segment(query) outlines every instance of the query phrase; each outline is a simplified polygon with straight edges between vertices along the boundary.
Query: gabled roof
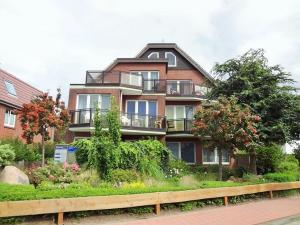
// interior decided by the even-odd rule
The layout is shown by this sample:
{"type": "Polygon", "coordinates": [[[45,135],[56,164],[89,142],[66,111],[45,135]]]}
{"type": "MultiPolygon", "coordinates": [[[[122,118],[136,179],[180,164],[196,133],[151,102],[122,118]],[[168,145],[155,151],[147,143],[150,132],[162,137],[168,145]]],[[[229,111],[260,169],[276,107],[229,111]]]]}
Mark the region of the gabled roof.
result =
{"type": "Polygon", "coordinates": [[[178,47],[176,43],[148,43],[146,47],[141,50],[136,57],[136,58],[140,58],[147,50],[152,49],[173,49],[177,51],[183,57],[192,65],[209,80],[212,82],[214,82],[214,80],[212,76],[207,72],[195,61],[186,53],[180,48],[178,47]]]}
{"type": "Polygon", "coordinates": [[[21,107],[23,103],[29,103],[35,95],[36,96],[42,94],[42,91],[39,90],[23,81],[11,74],[1,69],[0,70],[0,104],[4,104],[15,108],[21,107]],[[13,84],[14,88],[16,92],[16,96],[9,94],[6,88],[5,81],[10,83],[13,84]]]}
{"type": "Polygon", "coordinates": [[[164,63],[167,67],[168,61],[165,59],[151,59],[135,58],[118,58],[114,60],[105,70],[110,70],[118,64],[121,63],[164,63]]]}

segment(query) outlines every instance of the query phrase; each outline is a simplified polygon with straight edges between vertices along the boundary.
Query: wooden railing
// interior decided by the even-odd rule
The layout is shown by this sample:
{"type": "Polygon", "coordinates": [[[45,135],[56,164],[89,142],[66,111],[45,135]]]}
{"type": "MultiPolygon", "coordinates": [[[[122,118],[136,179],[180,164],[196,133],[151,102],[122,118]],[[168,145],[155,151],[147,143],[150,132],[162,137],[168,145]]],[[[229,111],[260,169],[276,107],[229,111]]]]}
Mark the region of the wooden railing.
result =
{"type": "Polygon", "coordinates": [[[154,205],[156,214],[160,214],[160,204],[182,202],[196,200],[218,198],[224,198],[224,205],[228,205],[228,197],[265,192],[269,193],[271,199],[273,196],[273,191],[277,191],[295,189],[300,189],[300,182],[289,182],[285,183],[273,183],[242,186],[232,187],[212,188],[181,191],[162,192],[138,194],[119,195],[88,197],[68,198],[52,199],[36,200],[14,201],[10,201],[0,202],[0,217],[22,216],[43,214],[58,213],[58,223],[59,225],[63,224],[63,213],[68,212],[109,209],[124,208],[143,206],[154,205]]]}

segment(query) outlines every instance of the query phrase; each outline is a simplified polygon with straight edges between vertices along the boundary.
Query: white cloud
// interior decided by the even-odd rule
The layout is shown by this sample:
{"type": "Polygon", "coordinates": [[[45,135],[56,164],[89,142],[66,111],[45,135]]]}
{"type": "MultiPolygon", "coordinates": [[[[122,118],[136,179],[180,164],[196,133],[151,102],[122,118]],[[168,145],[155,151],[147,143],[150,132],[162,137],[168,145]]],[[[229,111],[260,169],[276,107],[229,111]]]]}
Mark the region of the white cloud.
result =
{"type": "Polygon", "coordinates": [[[147,42],[176,42],[188,53],[206,69],[210,70],[215,62],[221,62],[244,52],[250,48],[265,48],[271,63],[279,63],[294,74],[294,78],[300,81],[299,69],[300,35],[299,1],[228,1],[224,0],[204,1],[191,0],[183,1],[164,1],[154,0],[150,1],[132,0],[125,1],[119,0],[98,0],[82,1],[76,0],[58,1],[33,1],[1,0],[0,5],[0,66],[44,91],[49,89],[53,92],[60,86],[63,90],[63,97],[67,101],[68,87],[69,83],[76,83],[83,82],[85,77],[85,69],[104,69],[115,57],[133,57],[147,42]]]}

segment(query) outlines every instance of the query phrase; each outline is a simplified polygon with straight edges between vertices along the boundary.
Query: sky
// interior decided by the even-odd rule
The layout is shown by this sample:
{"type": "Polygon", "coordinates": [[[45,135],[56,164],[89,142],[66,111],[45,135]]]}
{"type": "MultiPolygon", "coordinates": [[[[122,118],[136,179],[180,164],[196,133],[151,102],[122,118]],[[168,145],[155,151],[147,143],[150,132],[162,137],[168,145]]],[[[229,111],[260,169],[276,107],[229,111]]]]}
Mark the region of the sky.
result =
{"type": "Polygon", "coordinates": [[[210,72],[213,66],[217,62],[221,63],[228,59],[239,56],[251,48],[264,48],[270,64],[279,64],[292,74],[292,78],[296,80],[296,86],[300,87],[300,0],[184,0],[153,0],[149,1],[141,0],[34,0],[0,0],[0,68],[13,74],[39,89],[55,94],[56,88],[62,88],[63,100],[68,101],[68,91],[70,83],[85,83],[85,70],[96,69],[103,69],[118,57],[134,57],[148,43],[157,42],[176,43],[205,69],[210,72]]]}

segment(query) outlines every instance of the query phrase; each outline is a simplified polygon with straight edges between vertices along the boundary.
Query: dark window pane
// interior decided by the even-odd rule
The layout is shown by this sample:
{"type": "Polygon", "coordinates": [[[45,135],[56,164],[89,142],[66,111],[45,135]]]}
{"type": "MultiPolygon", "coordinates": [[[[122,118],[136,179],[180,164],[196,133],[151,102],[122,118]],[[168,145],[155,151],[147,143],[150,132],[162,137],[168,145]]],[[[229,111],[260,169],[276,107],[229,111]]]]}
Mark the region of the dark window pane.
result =
{"type": "Polygon", "coordinates": [[[138,104],[138,114],[141,115],[146,115],[146,102],[144,101],[139,101],[138,104]]]}
{"type": "Polygon", "coordinates": [[[149,101],[149,115],[154,116],[156,116],[157,108],[156,109],[157,106],[156,101],[149,101]]]}
{"type": "Polygon", "coordinates": [[[101,108],[103,110],[108,110],[110,106],[110,95],[102,95],[102,99],[101,108]]]}
{"type": "Polygon", "coordinates": [[[127,113],[132,114],[136,113],[135,112],[135,101],[128,101],[127,104],[127,113]]]}
{"type": "Polygon", "coordinates": [[[190,163],[194,163],[195,161],[195,144],[192,142],[182,142],[181,145],[181,158],[182,160],[187,162],[190,163]]]}
{"type": "Polygon", "coordinates": [[[166,144],[167,146],[171,151],[173,155],[176,159],[179,159],[179,143],[173,142],[167,142],[166,144]]]}

